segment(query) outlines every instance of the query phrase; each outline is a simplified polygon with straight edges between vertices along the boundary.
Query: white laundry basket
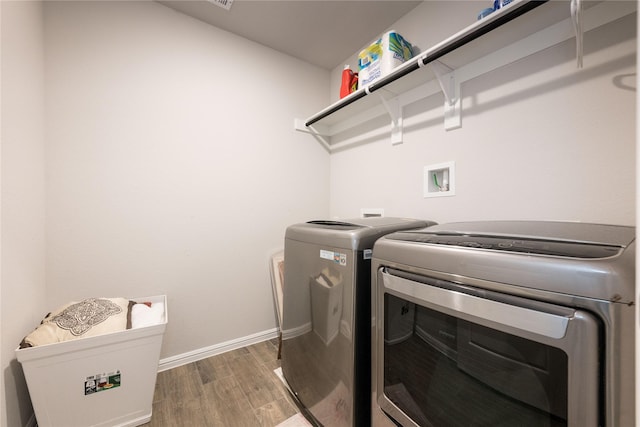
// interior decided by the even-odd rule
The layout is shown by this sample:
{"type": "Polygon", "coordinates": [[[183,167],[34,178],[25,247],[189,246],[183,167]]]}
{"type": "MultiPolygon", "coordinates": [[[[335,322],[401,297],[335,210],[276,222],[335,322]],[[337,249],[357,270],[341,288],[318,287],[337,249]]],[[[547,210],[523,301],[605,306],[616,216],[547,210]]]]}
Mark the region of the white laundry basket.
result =
{"type": "Polygon", "coordinates": [[[163,336],[168,319],[166,295],[132,299],[137,302],[164,303],[164,315],[160,324],[91,337],[15,350],[17,358],[22,365],[30,395],[39,427],[86,427],[90,426],[111,427],[137,426],[149,422],[151,418],[153,397],[163,336]]]}

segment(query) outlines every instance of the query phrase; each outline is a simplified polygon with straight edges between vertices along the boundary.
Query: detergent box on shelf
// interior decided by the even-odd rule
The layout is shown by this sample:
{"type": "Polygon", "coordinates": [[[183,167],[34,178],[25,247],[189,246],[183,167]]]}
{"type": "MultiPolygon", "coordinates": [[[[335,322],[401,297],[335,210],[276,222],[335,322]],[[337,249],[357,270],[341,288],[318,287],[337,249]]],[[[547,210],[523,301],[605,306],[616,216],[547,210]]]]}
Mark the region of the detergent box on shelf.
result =
{"type": "Polygon", "coordinates": [[[358,87],[362,88],[372,83],[388,74],[395,68],[413,57],[413,46],[398,33],[394,31],[389,31],[369,46],[360,52],[358,56],[358,69],[359,67],[358,87]]]}

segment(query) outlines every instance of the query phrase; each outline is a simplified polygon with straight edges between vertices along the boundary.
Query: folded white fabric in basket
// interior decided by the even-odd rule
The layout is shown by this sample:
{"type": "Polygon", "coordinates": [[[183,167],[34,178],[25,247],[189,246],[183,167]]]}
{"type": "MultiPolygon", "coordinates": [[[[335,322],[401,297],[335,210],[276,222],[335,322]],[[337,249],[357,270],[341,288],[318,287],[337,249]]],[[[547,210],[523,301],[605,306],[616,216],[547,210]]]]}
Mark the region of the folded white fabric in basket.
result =
{"type": "Polygon", "coordinates": [[[140,303],[133,305],[131,315],[132,328],[137,328],[156,325],[162,323],[164,314],[164,303],[155,303],[148,305],[144,303],[140,303]]]}

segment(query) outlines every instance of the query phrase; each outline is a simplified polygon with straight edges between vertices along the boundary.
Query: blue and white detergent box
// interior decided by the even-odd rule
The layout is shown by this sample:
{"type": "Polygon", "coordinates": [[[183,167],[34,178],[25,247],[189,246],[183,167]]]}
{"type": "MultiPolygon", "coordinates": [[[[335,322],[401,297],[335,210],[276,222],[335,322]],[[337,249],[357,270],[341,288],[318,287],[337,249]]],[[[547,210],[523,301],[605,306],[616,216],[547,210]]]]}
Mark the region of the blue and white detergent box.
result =
{"type": "Polygon", "coordinates": [[[395,31],[389,31],[368,47],[361,51],[358,57],[358,65],[359,69],[358,82],[358,87],[362,88],[372,83],[388,74],[395,68],[413,57],[413,48],[411,44],[395,31]]]}

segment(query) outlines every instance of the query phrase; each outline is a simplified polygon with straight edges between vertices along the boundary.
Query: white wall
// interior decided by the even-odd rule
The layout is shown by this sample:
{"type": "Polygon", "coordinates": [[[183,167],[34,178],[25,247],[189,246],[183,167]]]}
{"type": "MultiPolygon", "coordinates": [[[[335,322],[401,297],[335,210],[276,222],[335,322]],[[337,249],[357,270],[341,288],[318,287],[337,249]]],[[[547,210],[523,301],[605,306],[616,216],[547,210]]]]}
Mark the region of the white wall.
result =
{"type": "Polygon", "coordinates": [[[170,317],[161,358],[171,357],[276,328],[267,256],[283,245],[284,229],[291,223],[328,215],[328,155],[324,150],[293,130],[293,118],[308,115],[326,104],[329,73],[183,15],[154,2],[45,2],[47,155],[47,303],[53,306],[83,297],[116,295],[137,296],[168,294],[170,317]],[[301,90],[300,80],[290,76],[305,76],[306,87],[301,90]]]}
{"type": "Polygon", "coordinates": [[[284,229],[291,223],[328,215],[328,153],[293,130],[293,117],[306,117],[326,104],[329,73],[179,14],[154,2],[1,2],[2,27],[1,264],[0,292],[2,388],[0,426],[19,426],[32,422],[32,410],[21,369],[13,353],[18,343],[41,319],[47,311],[65,302],[91,296],[126,296],[168,294],[170,317],[161,358],[171,358],[246,336],[274,331],[275,323],[267,256],[283,245],[284,229]],[[292,81],[291,75],[306,75],[307,89],[292,81]]]}
{"type": "Polygon", "coordinates": [[[0,262],[0,358],[2,368],[0,426],[26,426],[32,411],[21,368],[15,358],[14,351],[25,334],[36,326],[46,312],[44,307],[45,283],[44,187],[43,80],[43,16],[41,2],[23,2],[1,1],[0,5],[1,15],[1,110],[0,181],[1,185],[0,236],[1,253],[0,262]]]}
{"type": "MultiPolygon", "coordinates": [[[[331,216],[348,217],[357,215],[362,207],[384,208],[387,216],[404,216],[433,219],[442,223],[462,220],[521,219],[573,220],[635,225],[635,54],[636,50],[635,15],[585,34],[584,69],[576,70],[574,40],[566,42],[463,84],[462,129],[444,130],[442,112],[443,96],[437,95],[405,107],[405,143],[395,146],[390,145],[388,117],[358,129],[375,135],[362,144],[336,152],[331,158],[331,216]],[[423,166],[455,160],[457,189],[454,197],[423,198],[423,166]]],[[[425,2],[392,26],[423,50],[446,37],[444,22],[458,30],[474,21],[478,2],[425,2]],[[442,16],[450,6],[451,20],[442,17],[431,26],[433,16],[442,16]]],[[[337,91],[339,67],[332,71],[332,97],[337,91]]],[[[355,64],[353,57],[344,62],[355,64]]]]}

